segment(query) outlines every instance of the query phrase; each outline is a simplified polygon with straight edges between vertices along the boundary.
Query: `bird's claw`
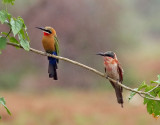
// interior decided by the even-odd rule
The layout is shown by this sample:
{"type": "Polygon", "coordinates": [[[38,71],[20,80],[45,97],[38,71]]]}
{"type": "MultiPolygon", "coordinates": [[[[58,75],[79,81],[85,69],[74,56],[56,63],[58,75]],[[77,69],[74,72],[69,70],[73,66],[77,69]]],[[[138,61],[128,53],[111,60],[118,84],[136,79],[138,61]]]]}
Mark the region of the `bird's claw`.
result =
{"type": "Polygon", "coordinates": [[[117,80],[116,80],[118,84],[119,82],[118,78],[117,80]]]}
{"type": "Polygon", "coordinates": [[[107,75],[106,78],[107,79],[110,77],[107,75]]]}

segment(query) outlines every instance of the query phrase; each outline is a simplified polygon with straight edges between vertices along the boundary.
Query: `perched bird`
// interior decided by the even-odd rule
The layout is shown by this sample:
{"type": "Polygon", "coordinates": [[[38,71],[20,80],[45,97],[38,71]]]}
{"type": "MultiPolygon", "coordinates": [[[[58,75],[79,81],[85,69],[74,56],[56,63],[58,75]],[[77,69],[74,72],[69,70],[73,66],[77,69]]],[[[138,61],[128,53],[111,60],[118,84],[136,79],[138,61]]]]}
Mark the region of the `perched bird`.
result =
{"type": "MultiPolygon", "coordinates": [[[[111,51],[108,51],[104,53],[98,53],[97,55],[103,56],[104,58],[104,62],[105,70],[107,77],[109,77],[121,83],[122,83],[123,79],[123,70],[119,63],[115,53],[111,51]]],[[[117,84],[114,82],[110,81],[110,82],[115,90],[118,103],[121,104],[122,108],[123,106],[123,100],[122,91],[122,87],[117,84]]]]}
{"type": "MultiPolygon", "coordinates": [[[[39,27],[35,27],[43,31],[43,35],[44,34],[42,39],[42,43],[45,51],[48,53],[56,55],[59,55],[59,48],[58,41],[57,37],[56,32],[52,27],[47,27],[43,28],[39,27]]],[[[49,78],[53,78],[54,80],[58,80],[57,73],[56,69],[58,68],[57,65],[57,64],[59,61],[58,59],[50,57],[48,57],[49,63],[48,69],[49,77],[49,78]]]]}

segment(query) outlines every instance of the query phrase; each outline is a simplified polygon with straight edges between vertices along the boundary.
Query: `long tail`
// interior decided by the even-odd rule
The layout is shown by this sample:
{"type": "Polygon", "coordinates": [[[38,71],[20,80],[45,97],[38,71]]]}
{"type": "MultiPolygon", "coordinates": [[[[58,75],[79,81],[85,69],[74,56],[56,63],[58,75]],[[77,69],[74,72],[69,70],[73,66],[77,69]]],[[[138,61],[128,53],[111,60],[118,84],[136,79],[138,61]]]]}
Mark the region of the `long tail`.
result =
{"type": "Polygon", "coordinates": [[[110,81],[115,90],[116,95],[117,99],[117,102],[122,105],[120,106],[123,107],[123,100],[122,91],[122,87],[118,85],[117,85],[114,83],[110,81]]]}
{"type": "Polygon", "coordinates": [[[56,68],[57,70],[57,65],[58,64],[54,65],[49,62],[48,70],[49,76],[49,78],[53,78],[54,80],[58,80],[57,73],[56,68]]]}
{"type": "MultiPolygon", "coordinates": [[[[54,80],[58,80],[57,71],[56,71],[58,67],[57,66],[57,62],[58,62],[56,58],[48,57],[49,63],[48,69],[49,77],[49,78],[53,78],[54,80]]],[[[54,52],[51,54],[57,55],[56,52],[54,52]]]]}

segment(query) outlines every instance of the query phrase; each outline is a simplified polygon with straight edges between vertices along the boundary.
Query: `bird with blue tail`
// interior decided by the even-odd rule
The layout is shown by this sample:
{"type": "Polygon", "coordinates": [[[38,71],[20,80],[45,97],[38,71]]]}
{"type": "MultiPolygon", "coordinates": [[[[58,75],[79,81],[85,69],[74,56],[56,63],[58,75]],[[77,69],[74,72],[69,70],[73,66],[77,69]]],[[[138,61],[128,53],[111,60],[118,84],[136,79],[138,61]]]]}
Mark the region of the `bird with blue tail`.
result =
{"type": "MultiPolygon", "coordinates": [[[[42,39],[42,43],[45,51],[48,53],[58,56],[59,54],[59,46],[57,37],[56,32],[52,27],[48,27],[48,26],[44,28],[39,27],[35,27],[43,31],[43,35],[44,34],[42,39]]],[[[48,69],[49,77],[49,78],[53,78],[54,80],[58,80],[57,71],[58,66],[57,65],[59,61],[58,59],[52,57],[48,57],[49,63],[48,69]]]]}

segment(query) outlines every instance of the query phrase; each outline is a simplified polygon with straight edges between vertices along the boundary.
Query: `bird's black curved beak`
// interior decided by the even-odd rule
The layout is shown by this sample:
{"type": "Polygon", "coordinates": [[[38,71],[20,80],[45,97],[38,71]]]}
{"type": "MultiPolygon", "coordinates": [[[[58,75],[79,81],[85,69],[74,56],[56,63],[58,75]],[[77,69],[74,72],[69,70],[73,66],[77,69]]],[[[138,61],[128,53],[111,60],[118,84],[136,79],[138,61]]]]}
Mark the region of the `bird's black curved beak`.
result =
{"type": "Polygon", "coordinates": [[[35,27],[35,28],[45,31],[45,28],[39,27],[35,27]]]}
{"type": "Polygon", "coordinates": [[[44,29],[46,28],[38,27],[34,27],[44,31],[45,32],[49,33],[49,34],[53,33],[49,30],[44,29]]]}
{"type": "Polygon", "coordinates": [[[102,52],[98,53],[95,55],[105,56],[104,53],[100,53],[102,52]]]}

